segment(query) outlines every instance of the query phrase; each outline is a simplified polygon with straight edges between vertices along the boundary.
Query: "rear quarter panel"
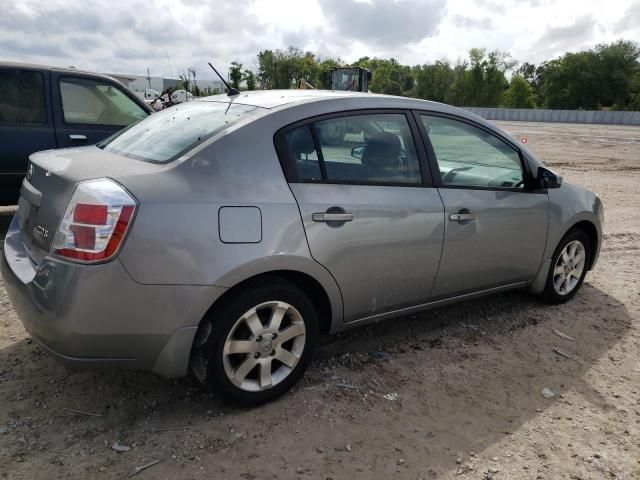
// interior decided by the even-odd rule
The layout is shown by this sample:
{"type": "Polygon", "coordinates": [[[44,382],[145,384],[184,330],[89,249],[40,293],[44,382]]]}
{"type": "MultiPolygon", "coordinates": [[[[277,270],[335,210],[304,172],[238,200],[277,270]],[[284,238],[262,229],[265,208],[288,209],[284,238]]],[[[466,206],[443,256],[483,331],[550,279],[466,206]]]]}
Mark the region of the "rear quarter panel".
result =
{"type": "Polygon", "coordinates": [[[145,284],[183,284],[231,287],[252,276],[275,270],[293,270],[311,275],[324,287],[331,301],[334,319],[342,319],[341,295],[333,277],[311,257],[297,204],[286,182],[273,145],[274,130],[270,121],[262,119],[220,136],[217,140],[186,158],[177,160],[166,169],[153,174],[122,176],[116,178],[136,196],[140,205],[135,221],[120,255],[125,268],[135,281],[145,284]],[[260,242],[223,243],[219,230],[219,212],[221,207],[254,206],[260,210],[262,236],[260,242]]]}

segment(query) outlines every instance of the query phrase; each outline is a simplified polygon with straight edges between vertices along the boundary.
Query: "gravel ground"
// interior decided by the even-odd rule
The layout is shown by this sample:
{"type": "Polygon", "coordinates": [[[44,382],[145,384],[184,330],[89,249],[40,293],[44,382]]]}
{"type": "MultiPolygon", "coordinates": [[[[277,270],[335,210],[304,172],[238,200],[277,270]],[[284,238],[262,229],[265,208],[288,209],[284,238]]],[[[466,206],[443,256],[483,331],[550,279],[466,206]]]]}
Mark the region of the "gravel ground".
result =
{"type": "MultiPolygon", "coordinates": [[[[518,291],[377,324],[325,339],[307,375],[290,394],[271,404],[250,410],[231,407],[203,393],[191,380],[167,381],[144,372],[67,372],[30,340],[12,309],[0,278],[0,478],[22,479],[87,478],[126,478],[133,467],[161,461],[138,474],[141,479],[210,478],[241,479],[412,479],[449,478],[472,479],[640,479],[640,283],[640,162],[640,128],[500,122],[500,126],[518,137],[527,136],[529,148],[570,181],[596,190],[605,202],[605,244],[598,264],[573,302],[552,308],[518,291]]],[[[12,211],[0,210],[0,232],[4,232],[12,211]]]]}

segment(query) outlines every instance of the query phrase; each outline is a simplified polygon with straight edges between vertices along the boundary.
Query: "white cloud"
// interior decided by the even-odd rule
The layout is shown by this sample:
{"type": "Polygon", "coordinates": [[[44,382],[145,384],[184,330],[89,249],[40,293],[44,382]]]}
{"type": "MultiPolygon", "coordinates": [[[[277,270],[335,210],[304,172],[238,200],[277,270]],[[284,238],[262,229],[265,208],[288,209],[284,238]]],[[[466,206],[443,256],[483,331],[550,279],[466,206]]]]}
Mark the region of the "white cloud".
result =
{"type": "Polygon", "coordinates": [[[558,0],[304,0],[93,0],[0,0],[0,59],[76,67],[117,73],[144,74],[148,66],[153,75],[170,76],[189,67],[196,67],[199,78],[215,78],[205,62],[212,61],[223,70],[234,59],[252,68],[257,51],[267,48],[285,48],[290,44],[328,56],[340,57],[349,63],[364,55],[394,57],[403,63],[416,64],[447,58],[454,62],[473,47],[507,50],[519,61],[539,62],[568,50],[572,51],[621,38],[640,41],[640,1],[618,0],[615,8],[600,0],[583,0],[579,2],[558,0]]]}

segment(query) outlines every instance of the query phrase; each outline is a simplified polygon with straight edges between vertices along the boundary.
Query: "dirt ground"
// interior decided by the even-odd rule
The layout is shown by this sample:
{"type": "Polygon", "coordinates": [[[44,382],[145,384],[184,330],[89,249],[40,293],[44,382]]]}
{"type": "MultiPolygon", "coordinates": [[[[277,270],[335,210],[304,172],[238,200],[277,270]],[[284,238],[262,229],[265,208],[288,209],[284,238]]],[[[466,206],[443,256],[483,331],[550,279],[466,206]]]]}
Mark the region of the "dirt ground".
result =
{"type": "MultiPolygon", "coordinates": [[[[500,126],[518,137],[527,136],[529,148],[571,181],[599,192],[606,209],[605,244],[598,264],[573,302],[552,308],[523,293],[514,292],[381,323],[325,339],[308,373],[292,392],[272,404],[249,410],[231,407],[201,392],[191,380],[167,381],[144,372],[67,372],[30,340],[13,311],[0,279],[0,478],[23,479],[84,478],[126,478],[132,468],[161,460],[134,478],[149,479],[412,479],[449,478],[472,479],[640,479],[640,128],[500,122],[500,126]],[[115,443],[131,449],[120,453],[112,448],[115,443]],[[541,394],[545,387],[555,394],[549,399],[541,394]],[[554,329],[575,339],[560,338],[554,329]],[[571,358],[554,353],[555,347],[571,358]]],[[[12,212],[0,213],[0,232],[5,230],[12,212]]]]}

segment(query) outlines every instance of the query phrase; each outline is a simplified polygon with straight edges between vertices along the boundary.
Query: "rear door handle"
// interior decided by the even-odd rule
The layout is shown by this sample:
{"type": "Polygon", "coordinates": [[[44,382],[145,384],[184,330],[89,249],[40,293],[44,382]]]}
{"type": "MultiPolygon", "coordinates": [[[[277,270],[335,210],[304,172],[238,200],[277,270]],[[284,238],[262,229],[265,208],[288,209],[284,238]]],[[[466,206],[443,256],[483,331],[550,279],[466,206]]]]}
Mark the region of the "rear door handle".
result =
{"type": "Polygon", "coordinates": [[[452,221],[457,221],[459,222],[476,220],[477,216],[475,213],[469,213],[471,212],[467,213],[453,213],[449,214],[449,220],[452,221]]]}
{"type": "Polygon", "coordinates": [[[351,213],[329,213],[323,212],[321,213],[313,213],[312,216],[313,221],[320,222],[328,222],[332,221],[337,222],[343,222],[352,221],[355,216],[351,213]]]}
{"type": "Polygon", "coordinates": [[[84,141],[88,140],[87,139],[86,135],[76,134],[70,134],[68,137],[70,141],[77,142],[84,141]]]}

